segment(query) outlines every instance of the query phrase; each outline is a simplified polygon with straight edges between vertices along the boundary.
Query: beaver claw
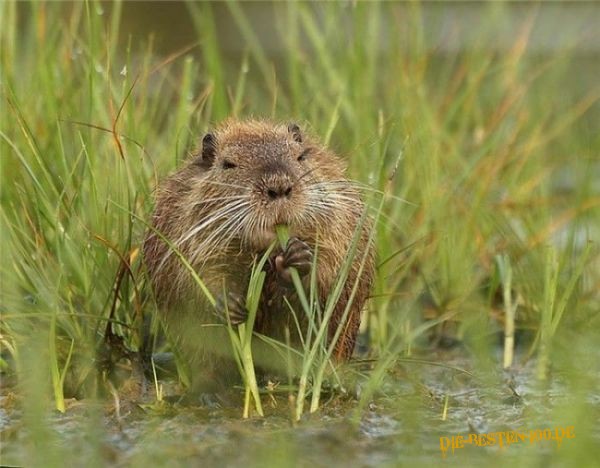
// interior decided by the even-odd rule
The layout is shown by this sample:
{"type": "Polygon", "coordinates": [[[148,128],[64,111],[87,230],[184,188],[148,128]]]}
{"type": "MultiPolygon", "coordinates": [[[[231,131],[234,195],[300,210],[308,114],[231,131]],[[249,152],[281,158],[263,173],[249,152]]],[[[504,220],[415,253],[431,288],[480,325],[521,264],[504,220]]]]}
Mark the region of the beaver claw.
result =
{"type": "Polygon", "coordinates": [[[238,294],[230,291],[226,296],[222,294],[217,299],[215,307],[215,313],[220,320],[225,324],[229,322],[233,325],[238,325],[245,322],[248,317],[248,312],[245,306],[245,298],[238,294]]]}
{"type": "Polygon", "coordinates": [[[313,255],[311,249],[305,242],[297,238],[290,238],[284,251],[275,257],[275,264],[277,275],[289,284],[292,280],[290,268],[295,268],[301,277],[309,273],[311,269],[313,260],[313,255]]]}

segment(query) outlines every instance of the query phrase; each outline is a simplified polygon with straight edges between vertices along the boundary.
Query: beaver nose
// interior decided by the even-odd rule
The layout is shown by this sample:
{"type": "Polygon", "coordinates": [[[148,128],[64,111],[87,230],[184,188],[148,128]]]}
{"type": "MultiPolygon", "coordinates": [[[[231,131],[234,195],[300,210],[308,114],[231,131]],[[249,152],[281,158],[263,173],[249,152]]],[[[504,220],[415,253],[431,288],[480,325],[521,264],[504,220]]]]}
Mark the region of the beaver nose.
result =
{"type": "Polygon", "coordinates": [[[292,190],[292,186],[288,184],[282,184],[280,185],[272,186],[267,189],[267,195],[271,200],[275,200],[279,198],[288,197],[291,195],[292,190]]]}

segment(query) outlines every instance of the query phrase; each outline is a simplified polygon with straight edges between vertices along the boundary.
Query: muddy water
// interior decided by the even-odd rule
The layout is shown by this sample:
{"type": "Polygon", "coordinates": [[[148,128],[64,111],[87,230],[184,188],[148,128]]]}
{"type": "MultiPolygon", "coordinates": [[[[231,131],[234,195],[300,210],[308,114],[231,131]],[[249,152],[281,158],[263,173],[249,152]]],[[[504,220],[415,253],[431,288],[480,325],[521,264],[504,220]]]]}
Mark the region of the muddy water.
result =
{"type": "MultiPolygon", "coordinates": [[[[43,436],[59,460],[78,465],[88,460],[101,465],[192,466],[397,466],[402,464],[451,465],[486,461],[505,464],[538,464],[548,458],[584,451],[588,445],[600,440],[600,396],[587,393],[582,400],[572,381],[560,372],[553,373],[543,385],[535,378],[536,364],[531,361],[508,372],[499,371],[494,365],[483,372],[472,370],[474,361],[461,351],[425,354],[418,362],[398,362],[389,372],[377,393],[357,417],[357,399],[347,396],[332,396],[319,413],[305,418],[293,427],[288,416],[286,397],[266,398],[268,417],[242,420],[240,407],[214,408],[176,404],[122,408],[121,418],[116,418],[112,404],[71,401],[65,414],[48,414],[43,436]],[[465,443],[470,434],[495,434],[503,431],[502,445],[485,438],[465,443]],[[561,430],[562,440],[544,440],[543,429],[561,430]],[[512,430],[527,437],[522,440],[508,440],[512,430]],[[570,425],[573,437],[569,438],[566,430],[570,425]],[[581,409],[590,420],[581,419],[581,409]],[[434,361],[437,365],[426,364],[421,360],[434,361]],[[462,445],[456,436],[464,436],[462,445]]],[[[23,416],[23,405],[5,387],[0,414],[3,464],[35,465],[31,450],[40,443],[40,437],[23,416]]],[[[589,368],[591,378],[600,383],[600,371],[589,368]]],[[[359,379],[352,393],[359,393],[364,382],[359,379]]]]}

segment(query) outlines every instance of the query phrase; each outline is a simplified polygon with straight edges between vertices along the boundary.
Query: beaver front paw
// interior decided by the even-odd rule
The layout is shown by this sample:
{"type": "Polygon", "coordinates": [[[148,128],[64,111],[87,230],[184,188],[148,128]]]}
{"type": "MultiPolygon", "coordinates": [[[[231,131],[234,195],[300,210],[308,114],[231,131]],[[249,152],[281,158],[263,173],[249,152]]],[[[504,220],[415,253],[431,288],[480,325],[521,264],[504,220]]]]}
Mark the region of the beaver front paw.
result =
{"type": "Polygon", "coordinates": [[[297,238],[294,237],[289,239],[285,249],[282,253],[276,256],[275,261],[275,265],[278,276],[287,283],[291,283],[292,280],[290,268],[295,268],[301,277],[307,275],[311,270],[313,259],[313,255],[309,245],[297,238]]]}
{"type": "Polygon", "coordinates": [[[241,295],[231,291],[226,295],[222,294],[217,298],[215,308],[215,313],[220,320],[225,324],[230,323],[233,325],[238,325],[247,321],[248,316],[248,312],[245,305],[245,298],[241,295]]]}

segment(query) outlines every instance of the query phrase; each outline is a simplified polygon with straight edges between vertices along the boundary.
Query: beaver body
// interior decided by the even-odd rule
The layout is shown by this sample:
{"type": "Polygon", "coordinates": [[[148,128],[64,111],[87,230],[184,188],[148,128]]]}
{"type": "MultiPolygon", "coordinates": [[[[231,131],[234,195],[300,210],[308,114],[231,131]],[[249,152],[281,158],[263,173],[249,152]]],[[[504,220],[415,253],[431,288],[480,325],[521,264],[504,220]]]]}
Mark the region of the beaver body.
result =
{"type": "MultiPolygon", "coordinates": [[[[252,265],[276,239],[275,225],[287,224],[291,238],[285,250],[275,250],[265,268],[266,276],[254,330],[282,342],[289,339],[294,346],[300,344],[308,326],[290,281],[289,268],[294,266],[305,280],[309,277],[313,253],[316,249],[316,281],[319,301],[323,307],[350,249],[355,231],[359,229],[357,247],[347,279],[328,328],[330,342],[338,327],[343,327],[334,350],[335,359],[346,360],[351,356],[359,329],[361,310],[370,292],[374,271],[374,254],[370,239],[371,224],[355,185],[345,178],[345,167],[337,156],[301,132],[297,125],[282,125],[264,121],[227,121],[203,138],[201,150],[158,187],[152,226],[144,242],[144,257],[161,315],[168,333],[180,347],[192,367],[191,374],[199,387],[233,379],[238,374],[232,363],[229,339],[215,312],[179,257],[173,250],[173,245],[183,255],[221,305],[226,301],[230,322],[237,323],[244,321],[244,304],[252,265]],[[351,307],[344,318],[345,307],[353,296],[351,307]],[[288,304],[297,311],[295,318],[288,304]]],[[[286,364],[268,345],[252,350],[260,367],[281,370],[286,364]]]]}

